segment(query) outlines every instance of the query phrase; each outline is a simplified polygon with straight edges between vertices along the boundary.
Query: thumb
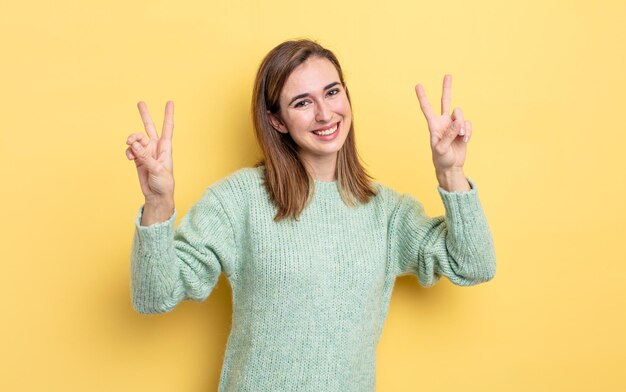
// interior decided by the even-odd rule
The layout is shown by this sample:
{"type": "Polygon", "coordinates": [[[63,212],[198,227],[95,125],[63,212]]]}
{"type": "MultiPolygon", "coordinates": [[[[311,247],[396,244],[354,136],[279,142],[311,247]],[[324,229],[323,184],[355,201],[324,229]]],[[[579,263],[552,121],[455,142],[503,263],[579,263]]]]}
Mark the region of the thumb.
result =
{"type": "Polygon", "coordinates": [[[154,173],[158,168],[158,162],[150,155],[149,151],[144,148],[141,144],[136,141],[131,144],[131,146],[133,153],[136,159],[134,160],[140,164],[145,165],[149,172],[154,173]]]}

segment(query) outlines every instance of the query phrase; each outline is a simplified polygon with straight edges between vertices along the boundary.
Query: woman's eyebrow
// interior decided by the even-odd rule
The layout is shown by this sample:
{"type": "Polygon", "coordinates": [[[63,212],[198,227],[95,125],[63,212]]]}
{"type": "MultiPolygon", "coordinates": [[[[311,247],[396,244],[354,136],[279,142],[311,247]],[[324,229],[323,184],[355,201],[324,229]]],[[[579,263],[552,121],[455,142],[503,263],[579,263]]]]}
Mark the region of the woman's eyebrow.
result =
{"type": "MultiPolygon", "coordinates": [[[[288,105],[291,105],[295,100],[306,97],[310,95],[309,93],[304,93],[296,96],[291,99],[288,105]]],[[[340,83],[336,81],[334,82],[333,82],[324,87],[324,91],[336,85],[340,84],[340,83]]]]}

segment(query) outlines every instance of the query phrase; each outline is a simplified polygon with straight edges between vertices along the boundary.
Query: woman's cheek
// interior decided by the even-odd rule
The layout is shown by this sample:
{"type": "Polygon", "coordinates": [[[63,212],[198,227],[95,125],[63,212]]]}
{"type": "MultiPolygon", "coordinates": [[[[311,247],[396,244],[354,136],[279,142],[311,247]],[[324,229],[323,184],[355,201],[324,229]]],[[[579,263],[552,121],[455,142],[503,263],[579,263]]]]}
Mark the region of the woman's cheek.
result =
{"type": "Polygon", "coordinates": [[[341,111],[346,115],[350,114],[351,112],[350,104],[347,98],[347,97],[344,96],[340,103],[341,105],[341,111]]]}

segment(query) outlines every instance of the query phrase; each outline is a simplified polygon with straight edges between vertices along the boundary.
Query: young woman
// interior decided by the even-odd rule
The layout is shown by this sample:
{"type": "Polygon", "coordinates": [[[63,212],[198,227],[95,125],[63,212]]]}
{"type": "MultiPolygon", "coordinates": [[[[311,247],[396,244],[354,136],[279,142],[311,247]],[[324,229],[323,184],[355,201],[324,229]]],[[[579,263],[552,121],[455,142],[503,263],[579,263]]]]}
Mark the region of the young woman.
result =
{"type": "Polygon", "coordinates": [[[375,355],[396,276],[413,273],[424,288],[434,285],[442,275],[457,285],[468,286],[491,280],[495,273],[495,255],[492,237],[473,182],[462,173],[468,143],[472,130],[459,107],[450,112],[451,76],[444,77],[441,115],[435,115],[420,84],[416,86],[417,97],[428,124],[435,170],[446,217],[427,217],[419,201],[371,180],[358,160],[350,99],[339,62],[332,52],[309,40],[287,41],[270,51],[261,64],[256,78],[252,103],[254,126],[264,157],[255,167],[243,168],[210,186],[174,231],[175,216],[172,167],[173,103],[168,101],[160,139],[143,102],[138,104],[147,134],[132,134],[128,139],[127,157],[135,162],[145,202],[138,214],[131,258],[131,287],[133,307],[140,313],[161,313],[170,311],[183,300],[205,301],[223,272],[227,275],[233,293],[233,319],[220,379],[219,391],[251,390],[348,391],[373,391],[375,387],[375,355]]]}

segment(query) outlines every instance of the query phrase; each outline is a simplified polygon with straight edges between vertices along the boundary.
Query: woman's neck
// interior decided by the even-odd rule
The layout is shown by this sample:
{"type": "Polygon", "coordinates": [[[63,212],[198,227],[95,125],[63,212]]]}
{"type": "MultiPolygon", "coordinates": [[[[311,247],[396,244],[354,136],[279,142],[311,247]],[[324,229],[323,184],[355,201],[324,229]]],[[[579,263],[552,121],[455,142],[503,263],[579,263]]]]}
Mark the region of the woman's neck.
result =
{"type": "Polygon", "coordinates": [[[336,181],[337,153],[331,155],[320,157],[308,157],[300,156],[300,157],[306,168],[314,179],[321,181],[328,182],[336,181]]]}

